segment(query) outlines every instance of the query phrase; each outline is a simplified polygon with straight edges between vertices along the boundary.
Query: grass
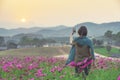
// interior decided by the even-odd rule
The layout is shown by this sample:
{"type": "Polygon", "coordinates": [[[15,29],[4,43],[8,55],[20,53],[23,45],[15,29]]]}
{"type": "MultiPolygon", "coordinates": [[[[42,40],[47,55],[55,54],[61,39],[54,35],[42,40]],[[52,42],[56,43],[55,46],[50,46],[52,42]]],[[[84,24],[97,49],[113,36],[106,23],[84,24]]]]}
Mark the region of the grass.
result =
{"type": "MultiPolygon", "coordinates": [[[[34,79],[35,80],[82,80],[81,73],[80,76],[76,77],[74,73],[74,68],[72,68],[68,66],[66,67],[61,71],[60,72],[56,71],[52,72],[50,71],[51,69],[52,68],[56,66],[62,67],[64,63],[64,60],[62,59],[58,59],[54,62],[56,63],[50,62],[48,62],[48,58],[47,57],[44,61],[44,57],[42,62],[42,60],[40,61],[34,57],[33,56],[32,61],[26,62],[25,59],[18,59],[17,62],[17,63],[16,62],[13,66],[15,67],[10,68],[12,67],[7,67],[10,69],[7,69],[11,71],[8,72],[4,71],[1,67],[0,69],[1,77],[6,80],[13,80],[14,77],[15,79],[16,80],[32,80],[33,77],[34,79]],[[35,75],[38,69],[42,69],[41,68],[43,69],[42,73],[47,75],[43,77],[36,77],[36,75],[35,75]],[[34,63],[35,65],[38,64],[38,67],[34,68],[30,70],[28,70],[28,66],[31,64],[33,64],[34,63]],[[18,64],[18,63],[22,65],[23,67],[24,68],[20,69],[16,67],[15,66],[17,64],[18,64]],[[60,76],[63,76],[61,79],[60,76]],[[27,64],[24,64],[25,63],[27,64]],[[21,78],[23,79],[20,79],[21,78]]],[[[106,69],[101,68],[99,69],[95,68],[97,69],[92,68],[90,71],[89,75],[88,75],[86,80],[117,80],[117,78],[120,74],[120,67],[119,69],[116,65],[117,68],[114,67],[106,69]]],[[[9,60],[11,59],[6,58],[8,59],[5,59],[6,62],[10,62],[9,60]]],[[[2,66],[6,63],[1,63],[0,66],[2,66]]],[[[1,57],[0,61],[4,60],[1,57]]],[[[14,62],[14,60],[11,60],[11,62],[14,62]]],[[[51,60],[53,60],[52,58],[51,60]]]]}
{"type": "MultiPolygon", "coordinates": [[[[39,56],[37,55],[44,56],[51,56],[49,57],[56,56],[65,54],[69,54],[70,48],[71,47],[40,47],[36,48],[31,48],[17,49],[13,49],[4,51],[0,51],[0,56],[4,56],[8,55],[15,56],[25,56],[32,55],[39,56]]],[[[94,49],[96,53],[106,56],[110,56],[112,54],[108,54],[108,50],[107,52],[106,48],[96,48],[94,49]]],[[[112,49],[110,53],[120,53],[119,50],[120,49],[114,48],[112,46],[112,49]]]]}
{"type": "Polygon", "coordinates": [[[119,49],[111,47],[113,48],[111,50],[109,55],[108,50],[107,52],[106,48],[95,48],[95,52],[105,56],[110,56],[112,52],[113,53],[117,53],[120,54],[119,49]]]}
{"type": "MultiPolygon", "coordinates": [[[[75,77],[72,73],[74,73],[74,69],[68,68],[64,69],[61,73],[57,72],[54,73],[54,74],[50,72],[49,71],[50,68],[47,68],[46,66],[42,66],[47,69],[42,72],[47,73],[47,76],[43,78],[45,79],[43,80],[82,80],[81,73],[79,77],[75,77]],[[64,78],[62,79],[59,77],[63,74],[64,74],[65,71],[66,73],[66,74],[64,78]],[[57,76],[52,76],[55,74],[57,76]]],[[[105,70],[101,69],[102,70],[94,70],[93,72],[89,72],[91,73],[87,76],[87,80],[117,80],[118,75],[119,77],[120,71],[119,73],[120,70],[114,69],[105,70]]],[[[11,78],[10,75],[11,73],[11,77],[14,73],[14,75],[16,78],[20,78],[20,75],[25,73],[24,70],[16,70],[15,71],[8,73],[4,72],[3,71],[1,76],[4,78],[8,77],[8,80],[12,80],[12,76],[11,78]]],[[[34,74],[35,72],[35,70],[32,70],[28,73],[31,75],[26,76],[25,75],[23,79],[26,80],[31,79],[29,78],[34,78],[36,80],[41,80],[39,78],[35,78],[34,74]]]]}
{"type": "Polygon", "coordinates": [[[118,77],[120,73],[119,70],[115,69],[110,69],[106,70],[103,69],[99,70],[94,70],[94,72],[89,75],[87,79],[88,80],[117,80],[117,76],[118,77]]]}
{"type": "MultiPolygon", "coordinates": [[[[32,55],[47,56],[51,57],[52,56],[65,54],[69,54],[70,47],[48,47],[44,48],[40,47],[41,48],[32,48],[20,49],[16,49],[4,51],[0,51],[0,56],[12,55],[13,56],[25,56],[32,55]]],[[[57,72],[54,73],[54,74],[50,72],[50,70],[54,65],[43,63],[41,64],[39,64],[39,68],[46,68],[42,71],[45,73],[47,73],[47,77],[44,77],[44,80],[81,80],[81,76],[79,77],[75,77],[73,73],[74,73],[74,68],[71,69],[70,67],[64,68],[64,69],[61,73],[57,72]],[[60,79],[60,76],[64,74],[65,73],[66,73],[64,78],[60,79]],[[55,75],[57,76],[52,76],[55,75]]],[[[87,80],[116,80],[118,76],[119,74],[120,76],[120,69],[112,68],[108,69],[95,69],[95,70],[90,72],[89,76],[87,76],[87,80]]],[[[23,69],[22,70],[16,69],[11,72],[4,72],[0,67],[0,72],[2,77],[5,78],[9,78],[6,80],[12,80],[12,78],[14,77],[19,78],[21,74],[22,74],[26,75],[23,80],[28,80],[29,77],[29,79],[34,78],[36,80],[40,80],[40,79],[33,77],[35,76],[34,73],[36,72],[37,68],[33,70],[28,71],[28,72],[23,69]],[[10,76],[14,76],[12,77],[8,77],[10,76]],[[27,74],[24,74],[25,73],[27,74]],[[30,75],[27,75],[28,74],[30,75]]],[[[108,53],[105,48],[95,48],[95,52],[96,52],[103,55],[108,56],[110,55],[106,53],[108,53]]],[[[113,48],[112,47],[111,53],[119,53],[119,49],[113,48]]],[[[60,63],[63,65],[63,64],[61,61],[60,63]]],[[[56,66],[58,65],[57,63],[56,66]]]]}
{"type": "Polygon", "coordinates": [[[38,56],[36,55],[45,56],[50,56],[50,57],[64,54],[68,54],[70,50],[70,47],[39,47],[37,48],[31,48],[17,49],[13,49],[4,51],[0,51],[0,56],[4,56],[8,55],[15,56],[26,56],[31,55],[38,56]]]}

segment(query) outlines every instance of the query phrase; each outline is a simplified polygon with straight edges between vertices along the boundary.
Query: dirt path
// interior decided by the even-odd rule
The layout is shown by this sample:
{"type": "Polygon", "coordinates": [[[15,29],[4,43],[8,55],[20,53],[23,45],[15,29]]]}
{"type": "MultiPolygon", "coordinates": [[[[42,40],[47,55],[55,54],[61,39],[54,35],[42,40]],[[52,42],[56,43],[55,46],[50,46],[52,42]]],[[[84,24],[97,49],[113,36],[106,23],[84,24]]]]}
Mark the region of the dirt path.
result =
{"type": "MultiPolygon", "coordinates": [[[[119,59],[120,61],[120,58],[116,58],[108,57],[101,55],[97,53],[95,53],[96,58],[99,57],[104,58],[108,58],[114,60],[118,60],[119,59]]],[[[65,55],[53,56],[56,57],[64,57],[66,60],[68,57],[68,55],[66,53],[65,55]]]]}
{"type": "Polygon", "coordinates": [[[120,47],[116,46],[111,46],[115,48],[120,49],[120,47]]]}

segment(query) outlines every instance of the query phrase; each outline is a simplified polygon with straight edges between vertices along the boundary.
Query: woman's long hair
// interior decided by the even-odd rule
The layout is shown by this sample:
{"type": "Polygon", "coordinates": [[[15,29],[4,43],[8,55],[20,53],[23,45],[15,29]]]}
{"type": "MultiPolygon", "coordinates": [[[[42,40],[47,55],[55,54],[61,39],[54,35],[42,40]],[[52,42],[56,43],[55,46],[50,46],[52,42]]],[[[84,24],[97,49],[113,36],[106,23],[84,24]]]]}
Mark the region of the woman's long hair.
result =
{"type": "Polygon", "coordinates": [[[78,31],[78,33],[80,37],[87,36],[87,31],[88,33],[86,26],[81,26],[78,31]]]}

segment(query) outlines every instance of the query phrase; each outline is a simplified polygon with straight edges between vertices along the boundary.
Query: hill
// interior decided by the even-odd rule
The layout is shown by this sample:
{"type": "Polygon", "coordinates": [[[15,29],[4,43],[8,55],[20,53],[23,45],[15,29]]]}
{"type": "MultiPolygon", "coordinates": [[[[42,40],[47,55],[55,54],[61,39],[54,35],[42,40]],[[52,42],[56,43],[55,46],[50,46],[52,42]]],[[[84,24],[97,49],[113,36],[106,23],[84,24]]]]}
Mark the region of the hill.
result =
{"type": "MultiPolygon", "coordinates": [[[[120,31],[120,22],[116,22],[104,23],[98,24],[90,22],[84,22],[86,23],[81,23],[74,26],[78,32],[79,27],[82,26],[86,26],[88,29],[88,36],[103,36],[105,32],[109,30],[113,31],[113,33],[116,33],[120,31]]],[[[49,37],[53,36],[51,37],[68,37],[69,36],[71,32],[73,27],[64,27],[66,28],[61,27],[64,29],[58,29],[56,30],[48,28],[49,29],[45,28],[47,29],[42,29],[35,33],[39,34],[42,34],[44,36],[49,37]]]]}
{"type": "MultiPolygon", "coordinates": [[[[72,30],[73,26],[70,27],[62,25],[58,25],[60,26],[47,27],[45,28],[41,27],[25,28],[12,29],[8,29],[0,28],[0,36],[12,36],[17,34],[26,33],[31,33],[43,35],[45,37],[52,37],[50,36],[55,37],[68,37],[70,34],[72,30]]],[[[115,22],[103,23],[99,24],[91,22],[83,22],[85,23],[80,23],[75,25],[74,28],[75,26],[77,31],[79,27],[82,26],[87,26],[89,33],[88,31],[89,36],[100,36],[104,35],[104,33],[108,30],[112,30],[114,34],[115,33],[116,33],[120,31],[120,22],[115,22]]]]}
{"type": "Polygon", "coordinates": [[[84,23],[78,24],[75,26],[77,30],[80,26],[82,26],[83,25],[87,27],[88,28],[88,32],[90,36],[103,36],[105,32],[109,30],[113,31],[113,33],[116,33],[120,31],[120,22],[116,22],[104,23],[98,24],[90,22],[86,22],[84,23]]]}
{"type": "Polygon", "coordinates": [[[36,32],[41,29],[43,28],[38,27],[34,27],[32,28],[20,28],[12,29],[8,29],[0,28],[0,36],[11,36],[23,33],[32,33],[36,32]]]}

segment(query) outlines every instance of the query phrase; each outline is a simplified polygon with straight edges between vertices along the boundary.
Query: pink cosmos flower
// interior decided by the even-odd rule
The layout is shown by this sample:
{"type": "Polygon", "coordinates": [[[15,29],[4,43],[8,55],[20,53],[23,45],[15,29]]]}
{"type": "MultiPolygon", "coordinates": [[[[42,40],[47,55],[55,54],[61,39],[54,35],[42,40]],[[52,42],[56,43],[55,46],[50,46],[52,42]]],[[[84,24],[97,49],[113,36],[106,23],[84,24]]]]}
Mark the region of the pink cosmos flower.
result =
{"type": "Polygon", "coordinates": [[[8,67],[8,65],[6,64],[2,66],[2,68],[5,72],[9,72],[8,67]]]}
{"type": "Polygon", "coordinates": [[[33,63],[28,66],[28,70],[31,70],[38,67],[38,64],[37,63],[33,63]]]}
{"type": "Polygon", "coordinates": [[[45,74],[43,74],[42,71],[44,69],[41,69],[37,70],[37,71],[36,75],[35,73],[36,77],[42,77],[47,75],[45,74]]]}
{"type": "Polygon", "coordinates": [[[81,62],[86,63],[88,60],[88,58],[86,58],[81,62]]]}
{"type": "Polygon", "coordinates": [[[78,66],[82,65],[84,63],[82,62],[78,62],[77,65],[78,66]]]}
{"type": "Polygon", "coordinates": [[[54,73],[56,69],[54,68],[53,67],[50,71],[50,72],[54,73]]]}
{"type": "Polygon", "coordinates": [[[26,57],[25,60],[25,62],[31,62],[32,60],[32,58],[30,57],[26,57]]]}
{"type": "Polygon", "coordinates": [[[57,70],[57,66],[54,67],[49,71],[53,73],[57,70]]]}
{"type": "Polygon", "coordinates": [[[72,67],[74,67],[78,65],[73,61],[69,64],[68,65],[72,67]]]}
{"type": "Polygon", "coordinates": [[[22,69],[23,67],[21,64],[17,64],[16,66],[18,69],[22,69]]]}
{"type": "Polygon", "coordinates": [[[79,68],[85,68],[86,67],[94,61],[92,60],[91,60],[87,62],[82,66],[79,68]]]}
{"type": "Polygon", "coordinates": [[[56,69],[60,72],[64,69],[60,67],[59,67],[56,69]]]}
{"type": "Polygon", "coordinates": [[[11,62],[7,62],[8,67],[13,68],[14,68],[13,63],[11,62]]]}
{"type": "Polygon", "coordinates": [[[65,77],[65,75],[61,75],[60,77],[61,79],[65,77]]]}
{"type": "Polygon", "coordinates": [[[32,80],[34,80],[34,78],[29,79],[32,80]]]}
{"type": "Polygon", "coordinates": [[[49,61],[48,62],[53,64],[57,62],[57,59],[55,58],[51,58],[47,60],[49,61]]]}
{"type": "Polygon", "coordinates": [[[120,80],[120,76],[118,76],[117,80],[120,80]]]}
{"type": "Polygon", "coordinates": [[[54,67],[49,71],[53,73],[56,71],[60,72],[64,69],[58,66],[56,66],[54,67]]]}

